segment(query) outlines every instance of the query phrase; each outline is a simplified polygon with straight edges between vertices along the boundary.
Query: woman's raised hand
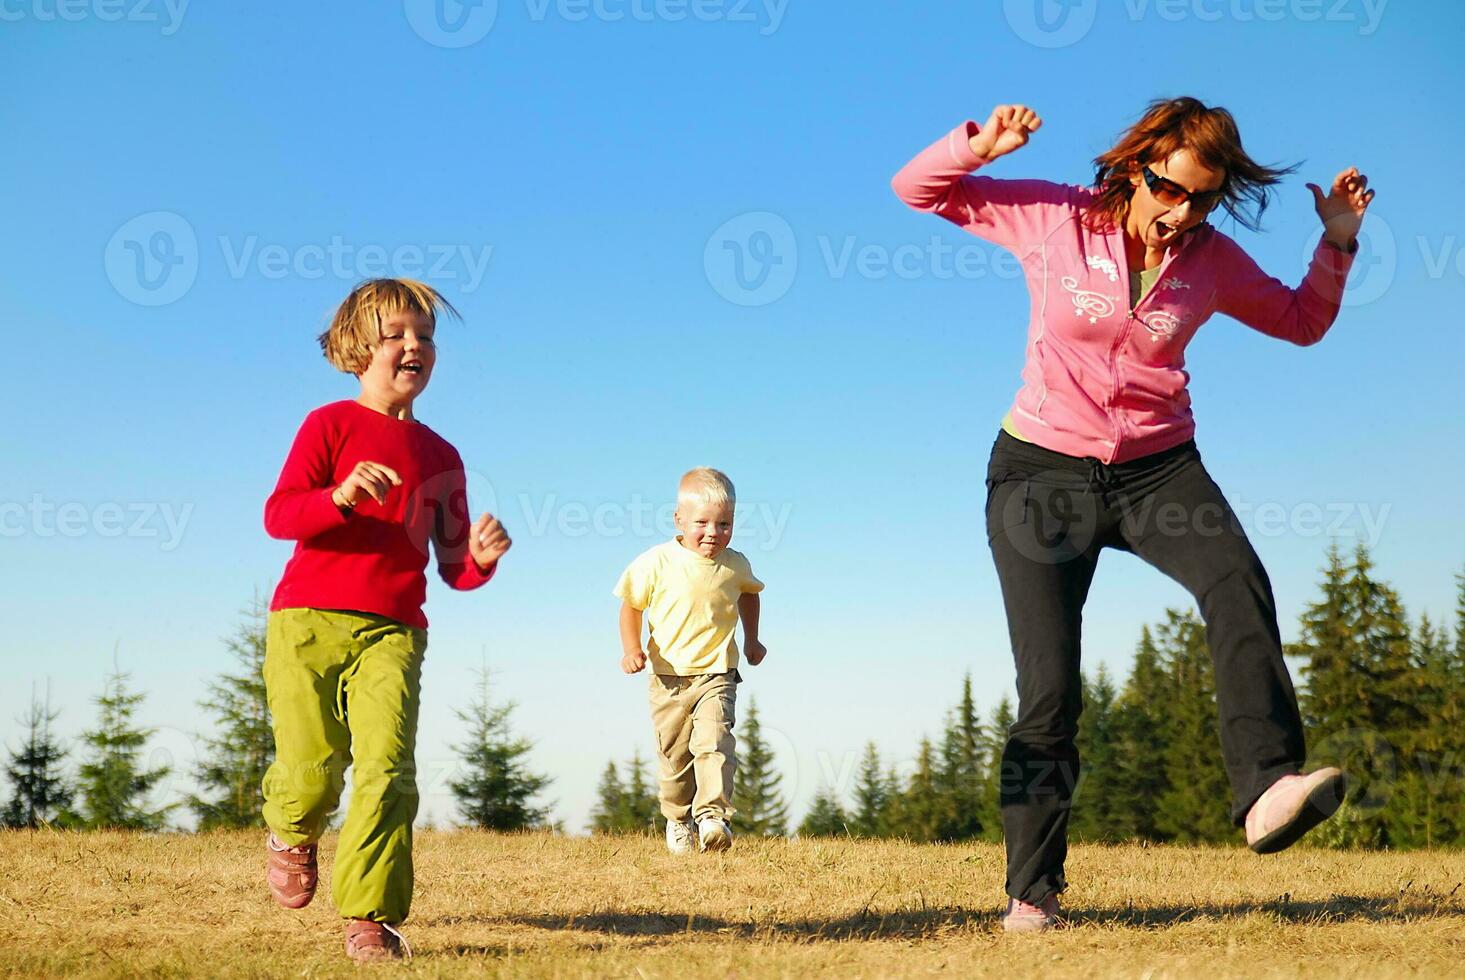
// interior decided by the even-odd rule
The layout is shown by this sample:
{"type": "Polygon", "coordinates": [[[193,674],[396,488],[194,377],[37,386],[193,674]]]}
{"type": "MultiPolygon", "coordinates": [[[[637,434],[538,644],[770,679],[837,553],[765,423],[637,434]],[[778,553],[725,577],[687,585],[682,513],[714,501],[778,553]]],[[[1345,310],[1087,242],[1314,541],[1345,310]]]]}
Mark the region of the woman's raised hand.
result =
{"type": "Polygon", "coordinates": [[[996,106],[978,134],[970,139],[971,149],[987,163],[1019,148],[1027,143],[1031,132],[1035,131],[1043,124],[1040,118],[1031,108],[1018,104],[996,106]]]}
{"type": "Polygon", "coordinates": [[[1368,178],[1355,167],[1349,167],[1336,176],[1326,197],[1318,185],[1310,183],[1306,185],[1313,194],[1316,211],[1324,226],[1324,237],[1345,250],[1349,249],[1360,227],[1364,215],[1376,192],[1367,188],[1368,178]]]}

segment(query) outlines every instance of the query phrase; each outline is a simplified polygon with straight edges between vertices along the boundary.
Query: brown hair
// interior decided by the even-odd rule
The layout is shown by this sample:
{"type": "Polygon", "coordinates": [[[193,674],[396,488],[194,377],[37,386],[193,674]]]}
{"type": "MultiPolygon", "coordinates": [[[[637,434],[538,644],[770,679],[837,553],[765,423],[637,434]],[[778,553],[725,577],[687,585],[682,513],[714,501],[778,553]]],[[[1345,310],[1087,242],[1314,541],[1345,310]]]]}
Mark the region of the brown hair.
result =
{"type": "Polygon", "coordinates": [[[461,315],[436,289],[416,280],[401,278],[384,278],[365,281],[356,286],[338,308],[329,327],[318,338],[323,354],[333,366],[345,373],[360,374],[371,360],[372,352],[380,343],[383,322],[393,314],[406,311],[422,314],[435,325],[437,311],[441,310],[458,319],[461,315]]]}
{"type": "Polygon", "coordinates": [[[1093,186],[1099,196],[1085,213],[1085,223],[1094,231],[1123,224],[1135,188],[1130,178],[1142,165],[1164,161],[1180,149],[1188,150],[1204,166],[1223,173],[1221,208],[1240,224],[1252,230],[1259,230],[1260,219],[1270,200],[1270,188],[1298,167],[1270,167],[1257,163],[1244,151],[1234,117],[1223,107],[1208,107],[1193,97],[1153,100],[1139,120],[1127,129],[1110,149],[1094,159],[1096,173],[1093,186]]]}

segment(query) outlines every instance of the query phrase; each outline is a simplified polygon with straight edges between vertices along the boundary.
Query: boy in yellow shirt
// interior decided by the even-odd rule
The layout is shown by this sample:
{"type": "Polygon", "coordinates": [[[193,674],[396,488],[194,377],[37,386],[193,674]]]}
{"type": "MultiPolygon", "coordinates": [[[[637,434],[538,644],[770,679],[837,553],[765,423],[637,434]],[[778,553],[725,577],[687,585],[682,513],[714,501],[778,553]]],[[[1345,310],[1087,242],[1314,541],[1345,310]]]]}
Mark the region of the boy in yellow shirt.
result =
{"type": "Polygon", "coordinates": [[[619,623],[623,652],[621,670],[632,675],[652,664],[649,699],[657,744],[660,807],[667,821],[666,840],[671,853],[688,853],[696,843],[701,850],[725,850],[732,845],[731,800],[736,762],[733,736],[739,653],[734,631],[741,618],[748,664],[757,666],[767,653],[758,637],[761,583],[754,575],[746,556],[727,547],[733,532],[735,492],[732,482],[720,471],[704,467],[691,470],[681,478],[674,517],[677,537],[642,553],[623,573],[613,592],[622,600],[619,623]],[[642,649],[643,613],[651,634],[642,649]]]}

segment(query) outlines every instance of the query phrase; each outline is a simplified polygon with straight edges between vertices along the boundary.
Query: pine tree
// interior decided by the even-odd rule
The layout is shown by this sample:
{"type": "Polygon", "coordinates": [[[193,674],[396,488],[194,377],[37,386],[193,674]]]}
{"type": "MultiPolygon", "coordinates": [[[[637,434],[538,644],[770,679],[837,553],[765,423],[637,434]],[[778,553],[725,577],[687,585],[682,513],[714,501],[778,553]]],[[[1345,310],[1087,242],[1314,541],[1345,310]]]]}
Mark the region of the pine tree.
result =
{"type": "Polygon", "coordinates": [[[63,826],[76,820],[70,810],[74,794],[62,771],[68,750],[52,733],[51,727],[59,716],[59,711],[51,709],[48,695],[44,702],[36,698],[33,690],[31,703],[27,714],[20,721],[27,731],[21,748],[10,752],[5,772],[14,790],[0,819],[0,825],[16,828],[32,828],[54,824],[63,826]]]}
{"type": "Polygon", "coordinates": [[[984,790],[985,778],[983,733],[972,690],[971,675],[967,674],[963,680],[961,699],[950,717],[942,741],[940,765],[935,778],[936,793],[939,799],[936,815],[938,820],[937,839],[945,841],[969,840],[981,837],[984,825],[984,790]]]}
{"type": "Polygon", "coordinates": [[[733,795],[734,813],[732,819],[732,827],[739,834],[757,836],[782,836],[787,834],[788,809],[780,791],[781,775],[777,772],[772,752],[762,735],[761,723],[754,700],[750,700],[740,740],[738,773],[733,795]]]}
{"type": "Polygon", "coordinates": [[[1004,837],[1001,817],[1002,758],[1010,729],[1015,719],[1011,701],[1005,694],[994,711],[983,735],[981,749],[983,764],[983,778],[981,814],[983,839],[1000,842],[1004,837]]]}
{"type": "Polygon", "coordinates": [[[89,758],[79,769],[79,788],[83,799],[84,825],[96,829],[160,830],[176,803],[149,810],[146,797],[172,770],[166,766],[144,769],[140,758],[144,746],[155,730],[134,727],[134,716],[146,695],[130,693],[127,687],[128,675],[115,668],[105,681],[103,693],[94,699],[99,709],[98,728],[84,733],[83,740],[89,751],[89,758]]]}
{"type": "Polygon", "coordinates": [[[1166,838],[1157,825],[1159,800],[1169,789],[1166,755],[1172,727],[1169,682],[1150,628],[1146,625],[1142,629],[1131,671],[1115,704],[1113,722],[1117,761],[1115,776],[1116,794],[1129,805],[1117,815],[1116,825],[1111,831],[1118,839],[1162,840],[1166,838]]]}
{"type": "Polygon", "coordinates": [[[625,765],[629,779],[623,783],[614,760],[608,763],[597,790],[597,802],[591,813],[590,829],[594,834],[663,833],[666,821],[661,815],[657,792],[645,776],[646,765],[638,750],[625,765]]]}
{"type": "Polygon", "coordinates": [[[892,792],[889,777],[882,771],[878,752],[873,742],[869,742],[862,760],[854,792],[854,810],[850,822],[851,834],[861,837],[881,837],[888,835],[890,802],[892,792]]]}
{"type": "Polygon", "coordinates": [[[1390,815],[1385,812],[1396,785],[1397,747],[1407,746],[1425,719],[1412,700],[1415,681],[1411,638],[1397,593],[1372,577],[1373,562],[1360,544],[1350,567],[1345,565],[1335,545],[1329,549],[1320,601],[1308,606],[1302,617],[1301,639],[1287,651],[1305,660],[1306,685],[1300,701],[1310,736],[1313,764],[1341,765],[1350,775],[1350,797],[1338,815],[1314,833],[1314,841],[1337,846],[1398,846],[1406,842],[1390,838],[1390,815]]]}
{"type": "Polygon", "coordinates": [[[623,810],[625,794],[625,789],[621,782],[614,760],[608,762],[597,788],[597,802],[591,813],[589,828],[593,834],[623,833],[628,829],[619,825],[618,818],[623,810]]]}
{"type": "Polygon", "coordinates": [[[629,775],[623,802],[626,823],[629,828],[654,833],[664,833],[666,821],[661,812],[658,790],[655,781],[647,778],[647,764],[637,748],[626,765],[629,775]]]}
{"type": "Polygon", "coordinates": [[[528,769],[527,757],[532,748],[532,742],[512,735],[509,718],[515,704],[494,705],[490,700],[488,671],[481,670],[477,695],[466,710],[455,710],[457,717],[469,727],[467,741],[453,748],[460,754],[466,773],[462,779],[450,783],[461,816],[469,825],[494,830],[520,830],[543,826],[549,808],[532,806],[532,801],[552,780],[528,769]]]}
{"type": "Polygon", "coordinates": [[[1406,740],[1400,747],[1406,761],[1398,773],[1396,788],[1388,810],[1386,828],[1393,845],[1431,847],[1454,842],[1460,829],[1462,786],[1455,764],[1461,723],[1465,718],[1465,691],[1447,631],[1437,630],[1426,614],[1416,631],[1413,646],[1415,692],[1411,701],[1427,720],[1405,736],[1406,740]]]}
{"type": "Polygon", "coordinates": [[[849,833],[848,825],[849,819],[833,790],[822,786],[811,802],[810,808],[798,829],[798,833],[801,838],[845,836],[849,833]]]}
{"type": "Polygon", "coordinates": [[[199,829],[262,827],[263,779],[275,756],[275,746],[263,673],[265,655],[268,608],[263,599],[256,595],[233,635],[224,641],[240,672],[224,674],[208,687],[208,695],[199,705],[216,719],[209,735],[200,736],[207,754],[194,773],[200,785],[213,793],[208,796],[190,795],[189,805],[199,820],[199,829]]]}
{"type": "Polygon", "coordinates": [[[1170,684],[1168,739],[1164,749],[1167,789],[1159,796],[1156,826],[1167,839],[1185,843],[1221,842],[1235,838],[1226,803],[1230,798],[1229,784],[1220,754],[1216,694],[1212,661],[1205,634],[1205,627],[1192,611],[1166,610],[1167,620],[1157,628],[1157,643],[1170,684]]]}
{"type": "Polygon", "coordinates": [[[1133,803],[1123,793],[1119,772],[1116,691],[1106,667],[1101,664],[1093,682],[1085,675],[1082,680],[1085,709],[1081,716],[1077,741],[1082,768],[1070,818],[1070,833],[1075,839],[1109,841],[1125,839],[1129,824],[1128,812],[1133,803]]]}
{"type": "Polygon", "coordinates": [[[889,798],[889,829],[901,837],[916,842],[930,842],[939,840],[950,823],[949,809],[951,798],[940,792],[932,745],[929,739],[923,737],[920,741],[916,766],[905,787],[889,798]]]}

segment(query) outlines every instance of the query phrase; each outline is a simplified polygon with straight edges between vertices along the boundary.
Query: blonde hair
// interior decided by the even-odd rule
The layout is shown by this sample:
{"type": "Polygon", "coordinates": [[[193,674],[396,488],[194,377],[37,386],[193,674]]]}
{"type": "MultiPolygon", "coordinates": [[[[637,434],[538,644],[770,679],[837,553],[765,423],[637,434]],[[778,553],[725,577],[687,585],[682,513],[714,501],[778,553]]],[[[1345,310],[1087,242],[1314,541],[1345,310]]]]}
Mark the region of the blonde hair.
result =
{"type": "Polygon", "coordinates": [[[462,319],[457,310],[434,288],[417,280],[401,278],[383,278],[364,281],[355,287],[337,309],[329,326],[318,338],[324,356],[335,367],[344,373],[358,374],[365,370],[371,359],[373,350],[381,343],[383,322],[392,315],[404,311],[420,313],[435,325],[437,311],[444,311],[456,319],[462,319]]]}
{"type": "Polygon", "coordinates": [[[702,502],[717,505],[735,505],[736,498],[734,485],[726,474],[716,469],[708,467],[697,467],[684,474],[679,483],[677,501],[679,507],[686,503],[702,502]]]}

